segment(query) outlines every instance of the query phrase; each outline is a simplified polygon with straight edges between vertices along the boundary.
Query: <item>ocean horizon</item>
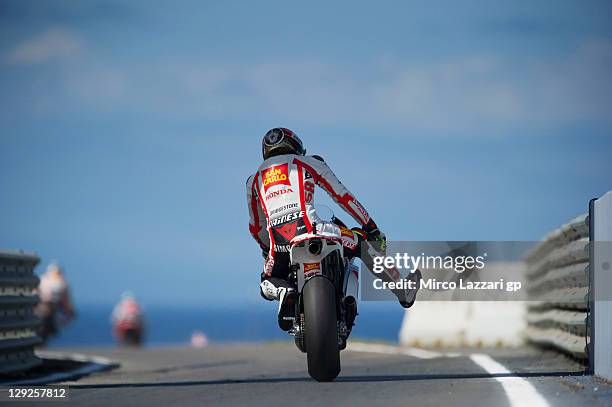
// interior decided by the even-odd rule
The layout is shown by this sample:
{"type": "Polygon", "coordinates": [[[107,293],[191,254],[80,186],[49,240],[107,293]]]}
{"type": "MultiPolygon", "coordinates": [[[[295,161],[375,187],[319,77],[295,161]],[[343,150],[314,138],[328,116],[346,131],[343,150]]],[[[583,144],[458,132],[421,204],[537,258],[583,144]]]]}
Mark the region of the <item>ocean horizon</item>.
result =
{"type": "MultiPolygon", "coordinates": [[[[192,306],[144,306],[145,324],[145,345],[159,346],[164,345],[188,345],[193,332],[197,330],[204,332],[210,343],[245,342],[261,342],[293,339],[289,335],[278,328],[276,318],[277,303],[265,303],[248,306],[214,307],[192,306]]],[[[116,344],[111,332],[110,315],[113,308],[113,304],[99,304],[77,305],[77,318],[63,329],[47,343],[48,348],[61,347],[113,346],[116,344]]],[[[397,304],[361,302],[359,312],[351,337],[369,340],[378,340],[396,343],[404,312],[397,304]]]]}

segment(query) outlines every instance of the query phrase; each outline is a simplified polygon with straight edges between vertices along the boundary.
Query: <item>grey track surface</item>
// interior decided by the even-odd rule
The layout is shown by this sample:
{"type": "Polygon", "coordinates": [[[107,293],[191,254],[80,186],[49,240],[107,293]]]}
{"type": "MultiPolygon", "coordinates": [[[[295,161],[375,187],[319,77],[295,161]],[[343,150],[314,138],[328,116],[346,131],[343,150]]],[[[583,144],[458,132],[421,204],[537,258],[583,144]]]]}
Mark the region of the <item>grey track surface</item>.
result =
{"type": "MultiPolygon", "coordinates": [[[[346,351],[342,353],[343,370],[337,381],[332,383],[318,383],[311,380],[307,374],[305,358],[291,343],[256,345],[214,345],[204,349],[180,348],[176,347],[141,349],[65,349],[60,351],[102,356],[121,363],[121,368],[111,371],[92,375],[73,382],[64,383],[72,386],[69,404],[95,406],[150,406],[175,404],[180,406],[227,405],[364,405],[465,406],[507,406],[511,405],[501,384],[470,359],[469,354],[476,351],[465,350],[461,356],[420,359],[412,356],[346,351]]],[[[551,405],[568,406],[588,406],[612,405],[612,387],[591,377],[571,376],[583,367],[562,356],[525,347],[511,350],[476,350],[488,354],[511,371],[523,376],[551,405]]]]}

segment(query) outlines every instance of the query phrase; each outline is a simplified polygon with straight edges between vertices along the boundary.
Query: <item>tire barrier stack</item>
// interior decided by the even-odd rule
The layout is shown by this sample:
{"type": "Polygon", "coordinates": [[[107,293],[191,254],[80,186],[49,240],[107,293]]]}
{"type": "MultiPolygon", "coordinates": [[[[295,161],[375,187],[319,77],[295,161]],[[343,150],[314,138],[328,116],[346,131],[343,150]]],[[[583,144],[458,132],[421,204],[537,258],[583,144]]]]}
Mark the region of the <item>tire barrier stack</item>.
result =
{"type": "Polygon", "coordinates": [[[584,213],[551,233],[526,256],[528,289],[527,327],[526,336],[530,342],[545,346],[552,347],[579,359],[588,359],[587,349],[589,340],[588,324],[589,302],[589,229],[588,216],[584,213]]]}
{"type": "Polygon", "coordinates": [[[19,251],[5,250],[0,250],[0,375],[13,374],[26,370],[39,365],[42,361],[34,354],[34,347],[41,342],[36,333],[36,329],[40,322],[33,312],[34,307],[38,301],[38,297],[34,292],[39,282],[38,277],[34,275],[33,270],[40,260],[37,256],[19,251]]]}

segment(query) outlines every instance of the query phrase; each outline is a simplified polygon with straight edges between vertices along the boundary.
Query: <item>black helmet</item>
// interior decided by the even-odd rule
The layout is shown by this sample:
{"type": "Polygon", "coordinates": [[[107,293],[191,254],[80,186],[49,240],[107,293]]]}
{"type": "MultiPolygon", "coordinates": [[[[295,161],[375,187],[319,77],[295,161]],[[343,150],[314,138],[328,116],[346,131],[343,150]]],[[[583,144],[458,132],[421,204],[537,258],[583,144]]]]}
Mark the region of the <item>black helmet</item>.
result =
{"type": "Polygon", "coordinates": [[[277,155],[288,154],[305,155],[306,151],[299,137],[292,131],[286,128],[273,128],[267,132],[262,141],[262,152],[264,160],[277,155]]]}

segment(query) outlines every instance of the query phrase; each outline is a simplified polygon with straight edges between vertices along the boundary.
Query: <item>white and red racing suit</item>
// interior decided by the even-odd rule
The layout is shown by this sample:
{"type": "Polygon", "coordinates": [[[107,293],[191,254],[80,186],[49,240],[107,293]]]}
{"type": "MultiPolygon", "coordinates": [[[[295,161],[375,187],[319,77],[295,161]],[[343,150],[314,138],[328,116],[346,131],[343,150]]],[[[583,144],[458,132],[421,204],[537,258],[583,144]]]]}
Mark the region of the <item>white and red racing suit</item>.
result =
{"type": "MultiPolygon", "coordinates": [[[[262,275],[262,280],[271,278],[275,280],[286,279],[288,274],[290,241],[295,236],[306,233],[311,233],[315,227],[317,232],[321,232],[321,228],[335,229],[345,248],[353,250],[358,257],[357,245],[366,237],[362,231],[354,231],[328,223],[318,217],[313,205],[314,201],[315,186],[321,187],[362,227],[367,226],[368,229],[376,229],[376,225],[372,220],[368,213],[351,192],[342,184],[322,158],[317,156],[301,156],[289,154],[271,157],[262,163],[255,174],[248,178],[246,188],[250,219],[249,230],[262,249],[268,252],[262,275]]],[[[394,280],[400,276],[393,276],[394,280]]]]}

